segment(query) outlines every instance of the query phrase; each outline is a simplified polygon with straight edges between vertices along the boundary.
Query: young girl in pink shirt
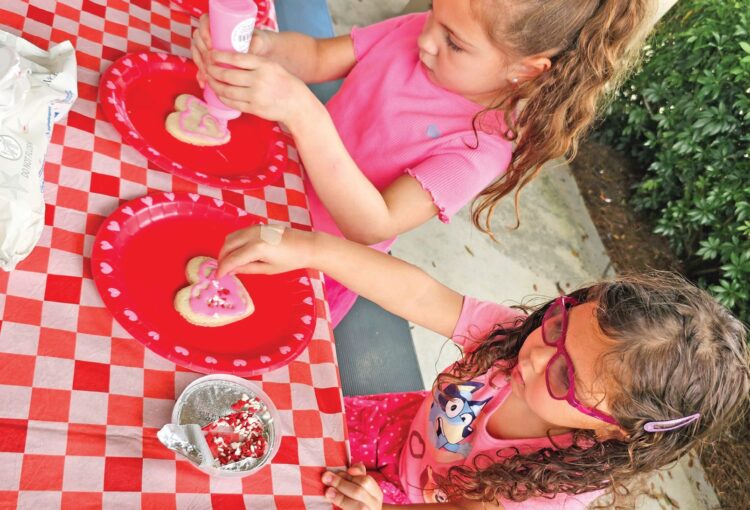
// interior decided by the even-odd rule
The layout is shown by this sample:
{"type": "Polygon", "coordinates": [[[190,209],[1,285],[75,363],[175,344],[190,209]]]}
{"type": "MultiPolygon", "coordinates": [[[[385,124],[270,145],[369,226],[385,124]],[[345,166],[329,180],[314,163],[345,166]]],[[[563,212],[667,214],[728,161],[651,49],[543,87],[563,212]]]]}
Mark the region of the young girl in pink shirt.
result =
{"type": "MultiPolygon", "coordinates": [[[[317,40],[298,33],[255,32],[248,55],[211,52],[207,18],[203,18],[194,34],[192,48],[200,82],[208,84],[228,106],[285,124],[292,134],[306,171],[313,228],[388,251],[397,236],[437,216],[444,222],[475,197],[474,224],[489,232],[492,211],[499,198],[526,185],[546,161],[574,152],[579,138],[589,125],[606,86],[614,85],[624,68],[652,0],[434,0],[431,12],[399,17],[331,39],[317,40]],[[324,107],[304,84],[345,77],[341,90],[324,107]]],[[[334,326],[353,305],[356,295],[328,278],[326,286],[334,326]]]]}
{"type": "Polygon", "coordinates": [[[659,273],[596,283],[531,309],[514,308],[465,297],[444,286],[414,266],[361,245],[329,235],[292,230],[263,232],[277,227],[260,226],[241,230],[230,235],[220,253],[219,272],[276,273],[309,266],[324,271],[356,292],[406,319],[449,337],[463,348],[464,357],[439,375],[430,392],[347,397],[345,401],[353,465],[345,472],[323,474],[327,497],[344,510],[380,510],[396,503],[443,509],[582,509],[605,491],[615,491],[632,476],[665,466],[734,422],[746,406],[750,387],[745,327],[705,293],[674,275],[659,273]]]}

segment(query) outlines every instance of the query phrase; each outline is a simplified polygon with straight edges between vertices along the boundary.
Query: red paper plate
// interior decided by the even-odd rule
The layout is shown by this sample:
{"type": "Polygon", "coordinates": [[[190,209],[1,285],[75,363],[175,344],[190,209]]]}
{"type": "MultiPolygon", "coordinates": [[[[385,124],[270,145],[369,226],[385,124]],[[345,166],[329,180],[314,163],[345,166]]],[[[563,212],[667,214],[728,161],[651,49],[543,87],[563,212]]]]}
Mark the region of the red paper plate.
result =
{"type": "MultiPolygon", "coordinates": [[[[177,4],[190,13],[199,18],[203,14],[208,12],[209,0],[172,0],[177,4]]],[[[258,13],[256,23],[256,25],[263,25],[267,20],[269,16],[271,8],[271,0],[254,0],[258,8],[258,13]]]]}
{"type": "Polygon", "coordinates": [[[163,170],[200,184],[229,189],[248,189],[262,187],[280,178],[288,163],[285,136],[277,124],[245,113],[228,124],[232,135],[229,143],[216,147],[197,147],[177,140],[165,131],[165,119],[174,109],[175,97],[186,92],[202,98],[202,92],[195,79],[197,70],[193,62],[185,58],[163,53],[144,52],[126,55],[115,62],[102,74],[99,90],[99,98],[104,112],[110,121],[121,134],[124,141],[132,146],[163,170]]]}
{"type": "Polygon", "coordinates": [[[309,343],[315,324],[317,313],[309,273],[304,269],[277,275],[238,275],[254,302],[255,312],[246,319],[221,327],[201,327],[190,324],[175,311],[173,301],[176,292],[187,285],[185,270],[188,260],[198,255],[217,256],[227,234],[237,229],[266,221],[218,199],[183,193],[158,193],[127,202],[107,218],[97,233],[91,259],[93,277],[104,302],[115,318],[132,336],[154,352],[177,364],[202,373],[227,373],[243,376],[253,375],[283,366],[299,355],[309,343]]]}

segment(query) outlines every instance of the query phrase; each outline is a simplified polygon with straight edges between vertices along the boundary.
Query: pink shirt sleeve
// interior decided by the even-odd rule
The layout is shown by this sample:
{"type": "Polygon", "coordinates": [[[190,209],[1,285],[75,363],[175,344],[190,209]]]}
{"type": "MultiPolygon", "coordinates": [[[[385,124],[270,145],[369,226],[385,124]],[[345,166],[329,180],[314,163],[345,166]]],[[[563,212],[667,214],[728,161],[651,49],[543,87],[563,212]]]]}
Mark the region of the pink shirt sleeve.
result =
{"type": "Polygon", "coordinates": [[[502,323],[510,325],[518,319],[522,319],[525,315],[520,311],[497,303],[486,301],[480,301],[467,295],[464,299],[462,310],[452,336],[452,340],[463,347],[465,351],[469,352],[475,349],[478,344],[482,342],[497,325],[502,323]]]}
{"type": "Polygon", "coordinates": [[[505,172],[513,155],[511,145],[497,135],[479,134],[479,147],[475,149],[467,146],[460,138],[456,138],[438,155],[431,156],[412,168],[407,169],[407,173],[418,180],[422,187],[429,192],[435,205],[439,211],[438,215],[441,222],[448,223],[453,215],[470,202],[493,181],[505,172]]]}
{"type": "Polygon", "coordinates": [[[369,51],[377,42],[407,21],[414,15],[408,15],[391,18],[365,27],[352,27],[351,36],[353,41],[356,61],[360,61],[369,51]]]}

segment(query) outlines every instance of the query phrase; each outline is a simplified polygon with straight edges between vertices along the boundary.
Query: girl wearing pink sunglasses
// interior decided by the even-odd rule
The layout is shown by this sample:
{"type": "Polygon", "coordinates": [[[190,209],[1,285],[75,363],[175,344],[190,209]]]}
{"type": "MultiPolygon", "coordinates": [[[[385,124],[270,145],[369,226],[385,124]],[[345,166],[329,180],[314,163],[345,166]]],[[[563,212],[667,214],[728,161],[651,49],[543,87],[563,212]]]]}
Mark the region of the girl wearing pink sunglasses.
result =
{"type": "Polygon", "coordinates": [[[734,422],[748,401],[750,378],[745,327],[705,293],[674,274],[658,273],[597,283],[528,310],[475,300],[445,287],[414,266],[364,246],[324,234],[290,230],[265,236],[263,225],[242,230],[229,235],[219,257],[219,272],[277,273],[305,267],[317,268],[356,292],[407,319],[449,337],[463,349],[463,357],[437,377],[431,391],[344,398],[353,464],[346,472],[325,472],[322,477],[328,499],[345,510],[379,510],[399,503],[428,509],[582,509],[606,492],[605,507],[617,506],[617,490],[633,476],[665,466],[734,422]]]}

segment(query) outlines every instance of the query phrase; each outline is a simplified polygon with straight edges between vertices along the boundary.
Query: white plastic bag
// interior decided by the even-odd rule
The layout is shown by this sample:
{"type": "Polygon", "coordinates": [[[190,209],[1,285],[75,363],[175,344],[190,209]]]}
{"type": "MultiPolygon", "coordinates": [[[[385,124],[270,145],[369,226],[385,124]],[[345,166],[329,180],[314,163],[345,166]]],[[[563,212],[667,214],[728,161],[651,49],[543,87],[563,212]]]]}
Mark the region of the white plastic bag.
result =
{"type": "Polygon", "coordinates": [[[66,115],[77,97],[77,81],[75,52],[70,42],[64,42],[44,51],[21,38],[0,30],[0,268],[9,271],[32,251],[40,236],[44,225],[43,174],[45,155],[54,124],[66,115]]]}

